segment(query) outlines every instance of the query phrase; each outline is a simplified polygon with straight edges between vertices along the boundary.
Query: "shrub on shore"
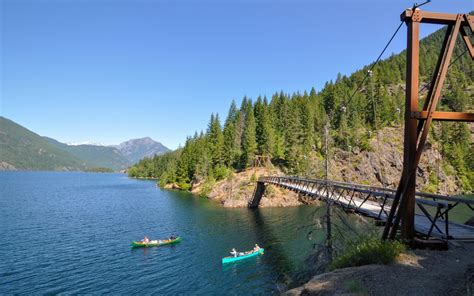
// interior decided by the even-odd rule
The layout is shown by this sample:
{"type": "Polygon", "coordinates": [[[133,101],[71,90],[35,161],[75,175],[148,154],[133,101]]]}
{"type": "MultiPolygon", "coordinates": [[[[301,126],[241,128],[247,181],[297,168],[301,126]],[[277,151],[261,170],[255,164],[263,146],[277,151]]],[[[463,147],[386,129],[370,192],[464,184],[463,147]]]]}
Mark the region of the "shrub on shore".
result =
{"type": "Polygon", "coordinates": [[[375,236],[366,236],[346,246],[341,254],[335,258],[331,264],[331,269],[337,269],[347,267],[352,267],[373,264],[388,264],[393,262],[399,254],[405,251],[405,247],[404,244],[398,241],[383,241],[379,238],[375,236]]]}

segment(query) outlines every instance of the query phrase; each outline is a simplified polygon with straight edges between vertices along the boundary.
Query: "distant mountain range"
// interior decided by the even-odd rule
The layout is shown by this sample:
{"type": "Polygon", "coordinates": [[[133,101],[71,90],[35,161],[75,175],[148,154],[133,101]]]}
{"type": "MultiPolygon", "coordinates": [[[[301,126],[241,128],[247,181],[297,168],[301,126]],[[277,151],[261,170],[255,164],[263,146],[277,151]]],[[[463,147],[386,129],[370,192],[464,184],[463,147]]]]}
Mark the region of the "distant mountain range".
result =
{"type": "Polygon", "coordinates": [[[49,143],[58,148],[66,152],[79,159],[83,160],[83,165],[89,168],[96,168],[98,167],[109,168],[113,170],[118,170],[123,169],[129,166],[132,162],[128,159],[116,148],[107,146],[89,145],[68,145],[51,138],[43,137],[49,143]]]}
{"type": "Polygon", "coordinates": [[[117,146],[115,146],[121,153],[124,156],[133,163],[135,163],[145,157],[149,157],[153,156],[157,154],[162,154],[171,150],[166,147],[160,143],[155,141],[148,137],[144,137],[146,138],[134,139],[130,140],[122,143],[117,146]]]}
{"type": "Polygon", "coordinates": [[[64,171],[81,170],[89,170],[106,169],[116,171],[124,169],[145,157],[149,157],[166,153],[171,150],[162,144],[153,140],[149,137],[138,139],[134,139],[127,141],[115,146],[106,146],[85,144],[83,145],[69,145],[48,137],[41,136],[6,118],[0,116],[0,170],[60,170],[64,171]]]}

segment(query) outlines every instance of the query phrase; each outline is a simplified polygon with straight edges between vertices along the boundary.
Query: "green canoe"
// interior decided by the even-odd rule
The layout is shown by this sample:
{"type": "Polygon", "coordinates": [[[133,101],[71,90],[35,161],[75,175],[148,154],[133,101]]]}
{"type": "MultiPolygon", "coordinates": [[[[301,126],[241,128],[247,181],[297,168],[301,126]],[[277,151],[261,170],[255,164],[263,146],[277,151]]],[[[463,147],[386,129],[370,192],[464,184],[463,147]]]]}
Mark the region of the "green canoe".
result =
{"type": "Polygon", "coordinates": [[[235,257],[231,256],[222,258],[222,264],[224,264],[238,261],[249,258],[254,257],[258,255],[262,255],[264,253],[264,249],[260,247],[259,251],[253,252],[243,255],[235,257]]]}
{"type": "Polygon", "coordinates": [[[147,247],[153,247],[160,246],[169,245],[173,244],[178,243],[181,241],[181,237],[176,237],[176,238],[172,240],[168,239],[164,240],[151,240],[147,243],[146,243],[139,241],[135,241],[130,244],[132,244],[132,248],[147,247]]]}

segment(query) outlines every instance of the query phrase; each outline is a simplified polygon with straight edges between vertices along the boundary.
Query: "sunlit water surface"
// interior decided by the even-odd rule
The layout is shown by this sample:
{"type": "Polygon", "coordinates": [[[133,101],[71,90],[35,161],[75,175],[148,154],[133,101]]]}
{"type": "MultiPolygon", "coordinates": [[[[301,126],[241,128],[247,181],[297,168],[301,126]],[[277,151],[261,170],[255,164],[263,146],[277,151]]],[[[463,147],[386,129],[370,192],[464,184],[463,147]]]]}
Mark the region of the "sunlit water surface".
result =
{"type": "Polygon", "coordinates": [[[47,172],[1,172],[0,177],[0,231],[2,238],[0,246],[0,294],[63,293],[92,293],[199,294],[268,294],[280,292],[294,282],[295,276],[305,269],[305,260],[311,251],[312,243],[306,237],[308,230],[300,227],[311,222],[314,207],[305,206],[297,207],[253,210],[245,209],[228,209],[206,199],[181,192],[160,190],[155,186],[155,182],[130,179],[121,174],[65,173],[47,172]],[[146,235],[151,238],[163,238],[175,232],[184,238],[180,244],[158,248],[140,249],[130,249],[130,242],[146,235]],[[250,249],[256,242],[267,250],[263,256],[223,267],[220,260],[234,247],[240,250],[250,249]]]}

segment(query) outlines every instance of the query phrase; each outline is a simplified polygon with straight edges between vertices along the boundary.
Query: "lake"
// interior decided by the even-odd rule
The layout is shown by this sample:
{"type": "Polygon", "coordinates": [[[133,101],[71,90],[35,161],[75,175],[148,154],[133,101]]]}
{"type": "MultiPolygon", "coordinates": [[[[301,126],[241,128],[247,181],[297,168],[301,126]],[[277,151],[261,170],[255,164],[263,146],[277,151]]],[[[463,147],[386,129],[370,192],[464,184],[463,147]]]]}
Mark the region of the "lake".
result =
{"type": "Polygon", "coordinates": [[[162,190],[157,188],[154,181],[136,180],[120,174],[45,172],[0,172],[0,231],[2,238],[0,249],[0,294],[114,293],[177,294],[276,294],[295,284],[294,277],[306,269],[305,261],[310,253],[314,242],[307,239],[308,229],[300,227],[311,222],[315,207],[269,208],[256,210],[242,209],[227,209],[212,201],[183,192],[162,190]],[[131,249],[130,241],[142,239],[145,234],[150,238],[165,238],[174,233],[180,235],[184,241],[176,245],[144,249],[131,249]],[[234,246],[238,251],[250,250],[256,242],[265,249],[265,255],[222,267],[221,260],[234,246]]]}

